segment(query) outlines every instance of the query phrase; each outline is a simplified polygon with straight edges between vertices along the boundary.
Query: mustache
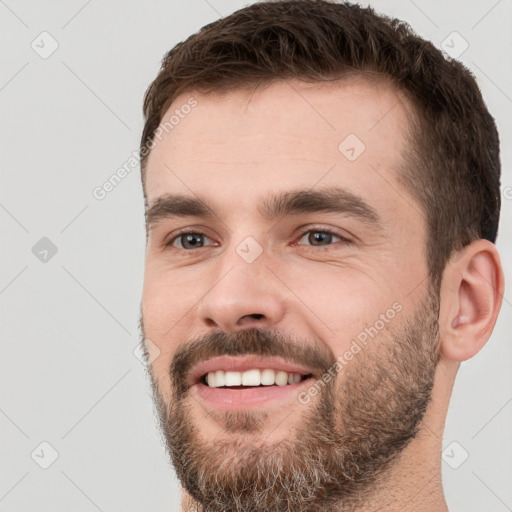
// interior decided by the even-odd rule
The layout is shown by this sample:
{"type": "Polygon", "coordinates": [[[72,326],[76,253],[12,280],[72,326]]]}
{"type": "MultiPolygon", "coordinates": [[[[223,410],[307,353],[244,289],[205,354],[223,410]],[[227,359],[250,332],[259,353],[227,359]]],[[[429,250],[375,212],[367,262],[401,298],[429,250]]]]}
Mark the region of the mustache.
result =
{"type": "Polygon", "coordinates": [[[170,376],[177,399],[182,398],[187,392],[190,387],[186,381],[187,376],[193,367],[205,360],[220,356],[235,356],[248,355],[272,357],[280,357],[289,362],[301,365],[311,370],[314,375],[323,375],[336,361],[334,354],[327,347],[314,344],[307,340],[297,340],[293,341],[281,333],[271,330],[259,328],[251,328],[231,333],[226,333],[219,331],[208,333],[181,346],[176,352],[171,363],[170,376]]]}

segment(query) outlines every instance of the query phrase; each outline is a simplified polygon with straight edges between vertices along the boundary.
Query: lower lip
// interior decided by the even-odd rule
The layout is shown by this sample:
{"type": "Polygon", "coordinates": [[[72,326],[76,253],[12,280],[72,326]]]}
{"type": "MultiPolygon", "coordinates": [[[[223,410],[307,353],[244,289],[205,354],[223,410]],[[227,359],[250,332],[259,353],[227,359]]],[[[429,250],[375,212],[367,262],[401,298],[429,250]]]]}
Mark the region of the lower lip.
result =
{"type": "Polygon", "coordinates": [[[210,387],[202,383],[195,384],[192,389],[195,391],[200,399],[210,406],[224,410],[237,410],[265,405],[271,402],[275,402],[297,397],[299,390],[312,384],[314,379],[310,377],[300,382],[283,386],[271,385],[273,386],[262,386],[244,389],[233,389],[222,387],[216,388],[210,387]]]}

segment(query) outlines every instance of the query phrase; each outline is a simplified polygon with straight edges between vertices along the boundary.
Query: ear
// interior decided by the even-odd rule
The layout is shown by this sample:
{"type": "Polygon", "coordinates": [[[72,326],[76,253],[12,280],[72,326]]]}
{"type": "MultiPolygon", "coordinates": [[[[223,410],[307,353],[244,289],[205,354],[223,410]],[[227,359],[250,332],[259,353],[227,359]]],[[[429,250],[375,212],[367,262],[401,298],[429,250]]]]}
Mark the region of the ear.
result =
{"type": "Polygon", "coordinates": [[[481,350],[491,335],[501,307],[504,290],[504,275],[499,255],[495,245],[490,241],[479,239],[452,255],[444,270],[440,293],[441,295],[439,321],[441,354],[448,359],[456,361],[464,361],[472,357],[481,350]]]}

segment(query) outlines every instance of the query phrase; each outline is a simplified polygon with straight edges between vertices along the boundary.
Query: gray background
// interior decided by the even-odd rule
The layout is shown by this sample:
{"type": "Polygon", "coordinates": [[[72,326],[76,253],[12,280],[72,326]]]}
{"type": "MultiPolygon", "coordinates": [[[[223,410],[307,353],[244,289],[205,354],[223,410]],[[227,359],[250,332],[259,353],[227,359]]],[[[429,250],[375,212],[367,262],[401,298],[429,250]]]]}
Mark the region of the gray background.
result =
{"type": "MultiPolygon", "coordinates": [[[[204,25],[243,6],[248,2],[211,0],[133,2],[85,0],[42,2],[0,0],[1,67],[0,84],[2,185],[0,189],[0,212],[3,245],[0,284],[2,354],[0,358],[0,511],[178,511],[179,488],[165,454],[152,407],[149,384],[142,364],[137,358],[139,306],[142,283],[144,251],[143,206],[138,167],[134,169],[103,201],[94,198],[91,191],[102,184],[137,151],[142,125],[141,105],[144,91],[157,72],[164,52],[204,25]],[[48,56],[54,41],[59,44],[55,52],[48,56]]],[[[451,401],[444,440],[443,482],[451,512],[502,512],[512,510],[512,346],[510,342],[512,296],[507,289],[498,324],[487,346],[474,358],[462,364],[451,401]]],[[[512,0],[464,1],[370,1],[377,10],[407,20],[422,36],[457,53],[469,44],[460,58],[476,75],[491,113],[496,117],[502,142],[503,206],[498,245],[509,282],[511,276],[512,160],[512,32],[512,0]]]]}

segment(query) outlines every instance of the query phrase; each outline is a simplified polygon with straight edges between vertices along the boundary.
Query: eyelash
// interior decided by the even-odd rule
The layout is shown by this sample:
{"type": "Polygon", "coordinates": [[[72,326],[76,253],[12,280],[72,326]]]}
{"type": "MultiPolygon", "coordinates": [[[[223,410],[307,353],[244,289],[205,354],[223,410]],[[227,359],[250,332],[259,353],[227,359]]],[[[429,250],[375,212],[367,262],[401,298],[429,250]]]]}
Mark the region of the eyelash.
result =
{"type": "MultiPolygon", "coordinates": [[[[201,247],[194,249],[184,249],[173,246],[174,242],[183,235],[188,234],[201,235],[207,237],[209,236],[200,231],[191,231],[187,228],[177,232],[169,241],[164,244],[166,248],[182,251],[191,254],[206,247],[201,247]]],[[[310,227],[310,228],[302,232],[298,238],[298,242],[307,234],[313,232],[326,233],[341,238],[339,243],[348,244],[354,243],[349,239],[341,235],[334,230],[328,228],[318,227],[310,227]]],[[[317,250],[329,250],[334,243],[324,246],[317,246],[309,245],[310,249],[317,250]]],[[[308,245],[306,244],[299,244],[296,241],[293,245],[308,245]]]]}

